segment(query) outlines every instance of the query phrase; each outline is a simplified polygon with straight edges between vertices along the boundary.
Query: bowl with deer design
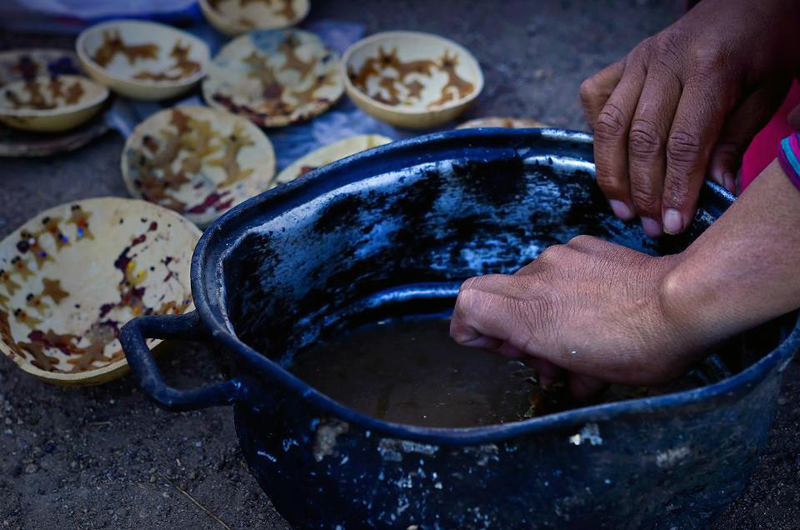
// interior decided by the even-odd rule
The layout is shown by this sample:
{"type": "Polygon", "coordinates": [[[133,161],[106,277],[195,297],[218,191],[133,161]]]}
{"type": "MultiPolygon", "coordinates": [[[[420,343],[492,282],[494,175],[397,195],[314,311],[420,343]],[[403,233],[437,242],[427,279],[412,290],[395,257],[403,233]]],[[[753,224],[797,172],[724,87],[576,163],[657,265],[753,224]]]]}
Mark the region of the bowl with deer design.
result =
{"type": "Polygon", "coordinates": [[[92,78],[123,96],[145,100],[161,100],[176,96],[188,90],[204,76],[210,57],[209,49],[204,42],[188,33],[166,25],[150,22],[131,20],[116,20],[95,25],[81,32],[76,42],[76,50],[83,67],[92,78]]]}
{"type": "Polygon", "coordinates": [[[128,366],[117,337],[122,326],[136,316],[150,314],[181,314],[193,308],[189,275],[191,254],[201,233],[198,228],[172,211],[144,201],[116,198],[98,198],[64,204],[39,213],[0,242],[0,351],[26,372],[48,382],[64,385],[87,385],[103,383],[124,374],[128,366]]]}
{"type": "Polygon", "coordinates": [[[399,127],[414,129],[430,128],[451,121],[467,108],[479,95],[485,83],[479,63],[470,52],[451,40],[430,33],[394,31],[376,34],[353,44],[345,53],[341,67],[347,93],[356,105],[373,117],[399,127]]]}
{"type": "Polygon", "coordinates": [[[60,132],[77,127],[95,115],[110,94],[107,88],[84,77],[75,75],[56,75],[54,76],[38,76],[29,80],[14,81],[0,88],[0,122],[17,129],[41,132],[60,132]]]}

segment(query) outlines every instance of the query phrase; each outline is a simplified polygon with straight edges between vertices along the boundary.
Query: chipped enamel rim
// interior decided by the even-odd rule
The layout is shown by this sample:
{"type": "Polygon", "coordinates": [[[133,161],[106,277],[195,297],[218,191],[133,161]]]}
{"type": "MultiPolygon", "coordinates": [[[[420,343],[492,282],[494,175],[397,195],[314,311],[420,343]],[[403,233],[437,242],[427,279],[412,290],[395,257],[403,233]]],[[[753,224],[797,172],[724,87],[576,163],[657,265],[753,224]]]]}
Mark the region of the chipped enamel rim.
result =
{"type": "Polygon", "coordinates": [[[206,43],[191,34],[168,25],[153,22],[125,19],[119,19],[94,25],[81,32],[76,41],[76,51],[80,60],[87,69],[92,69],[114,80],[139,87],[184,87],[194,84],[204,77],[210,61],[210,52],[206,43]],[[158,80],[136,79],[131,75],[121,76],[96,63],[86,48],[86,41],[97,34],[102,35],[102,31],[124,26],[135,28],[151,36],[152,40],[168,41],[172,46],[180,40],[189,42],[196,49],[200,50],[200,69],[190,76],[175,80],[158,80]]]}
{"type": "MultiPolygon", "coordinates": [[[[175,225],[170,233],[177,233],[178,227],[184,230],[180,242],[185,242],[187,237],[197,242],[202,234],[198,228],[171,210],[144,201],[112,197],[105,197],[68,202],[41,212],[31,218],[3,239],[0,243],[0,253],[10,246],[15,248],[24,230],[33,228],[34,224],[47,217],[61,216],[69,209],[77,205],[90,212],[104,210],[125,212],[126,218],[138,219],[145,215],[157,216],[162,219],[166,217],[175,225]]],[[[113,362],[95,369],[72,373],[46,371],[33,365],[31,355],[24,358],[14,352],[4,339],[0,339],[0,352],[15,363],[22,370],[44,381],[62,385],[92,385],[110,381],[128,372],[128,364],[125,358],[113,362]]],[[[120,251],[128,242],[119,242],[103,237],[109,232],[98,229],[92,234],[96,237],[88,243],[95,246],[103,245],[120,251]]],[[[186,260],[185,267],[187,274],[183,281],[189,293],[189,272],[192,249],[176,248],[175,253],[182,253],[186,260]]],[[[106,253],[112,265],[115,254],[113,250],[106,253]]],[[[187,313],[194,308],[193,300],[182,312],[187,313]]],[[[147,341],[153,346],[160,344],[161,340],[147,341]]],[[[22,280],[20,289],[24,288],[26,280],[22,280]]],[[[42,327],[46,326],[47,320],[42,320],[42,327]]],[[[82,268],[81,272],[88,272],[88,268],[82,268]]],[[[79,294],[73,301],[81,299],[79,294]]],[[[88,282],[92,278],[83,278],[88,282]]],[[[9,304],[8,311],[13,308],[9,304]]],[[[130,320],[136,315],[131,315],[130,320]]]]}
{"type": "MultiPolygon", "coordinates": [[[[292,19],[286,19],[282,22],[276,23],[269,23],[265,21],[252,20],[253,24],[251,27],[246,26],[237,22],[231,14],[215,8],[209,4],[208,0],[200,0],[199,3],[202,11],[207,20],[215,27],[224,33],[232,36],[251,31],[261,29],[280,29],[289,27],[297,24],[301,21],[306,18],[310,10],[310,0],[292,0],[301,7],[297,11],[297,15],[292,19]]],[[[234,11],[237,15],[244,11],[237,2],[235,7],[229,10],[234,11]]],[[[223,0],[227,3],[232,0],[223,0]]]]}
{"type": "Polygon", "coordinates": [[[357,153],[392,142],[391,138],[375,134],[365,134],[352,136],[331,144],[326,145],[300,158],[282,170],[272,182],[269,189],[290,182],[313,170],[357,153]],[[303,171],[304,166],[310,166],[309,171],[303,171]]]}
{"type": "MultiPolygon", "coordinates": [[[[247,153],[238,153],[237,160],[245,158],[253,172],[250,176],[223,188],[219,182],[214,181],[212,186],[205,185],[211,178],[203,173],[209,161],[203,161],[199,173],[194,173],[193,177],[203,176],[204,191],[209,195],[220,190],[225,190],[230,193],[231,204],[226,209],[197,214],[174,210],[201,227],[207,226],[226,211],[244,201],[268,189],[275,174],[276,159],[273,146],[267,135],[253,123],[245,118],[220,109],[200,106],[181,106],[163,110],[149,117],[137,126],[127,140],[123,149],[120,163],[124,182],[130,194],[134,197],[148,201],[163,207],[169,207],[144,197],[143,193],[135,184],[129,160],[132,150],[140,150],[145,136],[150,136],[160,140],[164,138],[163,128],[165,117],[174,110],[178,110],[195,119],[207,119],[214,130],[224,135],[221,129],[233,129],[238,123],[255,143],[247,153]]],[[[190,181],[180,186],[172,196],[176,199],[186,198],[179,193],[186,187],[195,188],[197,178],[190,177],[190,181]]]]}
{"type": "Polygon", "coordinates": [[[341,76],[349,95],[356,97],[366,104],[383,110],[387,112],[415,116],[436,114],[443,111],[457,107],[464,106],[477,98],[481,93],[484,87],[484,78],[482,70],[478,61],[468,50],[459,44],[447,38],[431,33],[408,31],[390,31],[376,34],[356,42],[346,50],[341,62],[341,76]],[[400,105],[394,106],[383,103],[370,96],[354,85],[350,79],[347,71],[354,54],[365,48],[375,46],[382,43],[394,43],[399,49],[407,40],[435,42],[437,46],[444,46],[449,47],[459,53],[460,57],[472,63],[470,69],[475,75],[466,80],[476,83],[473,92],[464,97],[458,97],[433,109],[421,110],[404,108],[400,105]]]}
{"type": "MultiPolygon", "coordinates": [[[[110,92],[108,88],[88,78],[77,75],[60,75],[56,77],[67,82],[76,81],[95,94],[89,94],[89,99],[75,104],[59,105],[52,109],[41,109],[21,108],[17,109],[5,106],[2,102],[6,92],[24,86],[28,81],[20,80],[9,83],[0,87],[0,116],[39,117],[50,117],[64,115],[100,105],[108,98],[110,92]]],[[[34,78],[33,81],[46,82],[52,78],[49,76],[41,75],[34,78]]]]}

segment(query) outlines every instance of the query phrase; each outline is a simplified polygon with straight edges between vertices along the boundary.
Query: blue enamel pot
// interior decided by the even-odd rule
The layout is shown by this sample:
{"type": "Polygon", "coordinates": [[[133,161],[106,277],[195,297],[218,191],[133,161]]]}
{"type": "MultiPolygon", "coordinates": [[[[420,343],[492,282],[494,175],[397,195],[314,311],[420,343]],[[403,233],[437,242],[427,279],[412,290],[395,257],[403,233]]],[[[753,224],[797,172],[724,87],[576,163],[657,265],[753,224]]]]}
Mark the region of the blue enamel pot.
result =
{"type": "Polygon", "coordinates": [[[143,316],[124,327],[121,338],[130,366],[147,395],[171,411],[232,404],[242,451],[255,477],[285,519],[297,529],[354,529],[681,528],[704,527],[741,490],[764,444],[775,413],[782,372],[799,346],[798,318],[795,312],[746,333],[711,353],[717,376],[700,388],[659,396],[591,406],[514,423],[462,429],[430,428],[388,423],[351,410],[313,389],[287,371],[295,353],[324,336],[331,336],[361,324],[397,316],[443,312],[452,307],[459,283],[468,277],[491,272],[511,272],[533,260],[545,247],[587,233],[653,254],[678,253],[729,207],[733,197],[715,184],[705,184],[693,226],[685,235],[653,243],[636,225],[615,219],[594,182],[591,136],[567,131],[480,129],[442,133],[396,142],[336,162],[248,201],[222,217],[205,232],[194,253],[191,278],[196,311],[183,316],[143,316]],[[186,339],[214,343],[225,349],[230,380],[203,388],[179,391],[166,385],[145,343],[146,337],[186,339]]]}

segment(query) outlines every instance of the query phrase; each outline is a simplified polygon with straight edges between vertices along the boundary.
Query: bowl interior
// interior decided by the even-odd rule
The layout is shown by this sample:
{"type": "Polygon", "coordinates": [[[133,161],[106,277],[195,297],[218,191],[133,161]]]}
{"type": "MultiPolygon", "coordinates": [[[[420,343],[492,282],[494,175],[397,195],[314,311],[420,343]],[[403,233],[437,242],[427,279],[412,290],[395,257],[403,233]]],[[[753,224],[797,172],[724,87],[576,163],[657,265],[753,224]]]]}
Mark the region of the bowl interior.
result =
{"type": "Polygon", "coordinates": [[[84,77],[73,75],[63,75],[59,76],[39,76],[28,81],[15,81],[0,88],[0,112],[13,114],[44,115],[54,115],[67,113],[98,104],[105,100],[108,95],[108,89],[84,77]]]}
{"type": "Polygon", "coordinates": [[[266,190],[274,175],[275,159],[272,144],[263,132],[248,120],[230,113],[205,107],[175,107],[157,113],[138,126],[126,143],[122,157],[122,173],[129,191],[135,196],[158,204],[180,213],[201,226],[206,225],[235,205],[266,190]]]}
{"type": "Polygon", "coordinates": [[[357,91],[379,105],[401,112],[428,112],[459,105],[476,97],[483,87],[483,75],[475,58],[465,49],[456,43],[435,35],[412,32],[390,32],[376,35],[354,44],[345,59],[348,80],[357,91]]]}
{"type": "Polygon", "coordinates": [[[209,104],[244,116],[261,125],[270,126],[280,126],[311,117],[327,109],[341,96],[343,89],[338,67],[338,55],[326,47],[319,37],[308,31],[293,30],[261,30],[242,35],[224,47],[211,64],[208,75],[203,84],[204,97],[209,104]]]}
{"type": "Polygon", "coordinates": [[[209,51],[205,43],[185,32],[161,24],[133,21],[120,21],[100,24],[90,28],[83,33],[77,43],[79,54],[113,78],[143,84],[170,85],[180,85],[192,83],[201,78],[209,60],[209,51]]]}
{"type": "Polygon", "coordinates": [[[55,379],[86,375],[125,359],[117,337],[121,326],[137,315],[182,313],[192,306],[189,282],[189,264],[192,251],[200,232],[189,223],[169,211],[141,201],[108,198],[87,200],[58,206],[34,217],[0,243],[0,349],[24,369],[41,377],[55,379]]]}
{"type": "Polygon", "coordinates": [[[239,27],[243,30],[263,28],[278,28],[293,25],[305,17],[310,7],[310,2],[306,0],[274,0],[263,2],[247,0],[206,0],[209,7],[231,24],[239,27]]]}

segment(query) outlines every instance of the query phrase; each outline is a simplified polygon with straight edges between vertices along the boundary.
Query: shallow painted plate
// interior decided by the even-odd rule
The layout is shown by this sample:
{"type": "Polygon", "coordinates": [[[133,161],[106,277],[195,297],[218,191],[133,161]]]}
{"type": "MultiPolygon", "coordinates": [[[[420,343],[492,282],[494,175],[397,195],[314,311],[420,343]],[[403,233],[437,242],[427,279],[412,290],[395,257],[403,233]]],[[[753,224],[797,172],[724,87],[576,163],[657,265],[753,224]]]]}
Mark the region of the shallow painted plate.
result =
{"type": "Polygon", "coordinates": [[[327,48],[319,37],[307,31],[289,29],[285,30],[260,30],[240,36],[225,46],[213,60],[203,84],[203,94],[209,105],[241,115],[262,126],[269,127],[283,126],[309,119],[323,112],[336,102],[343,92],[343,86],[338,67],[338,55],[327,48]]]}
{"type": "Polygon", "coordinates": [[[192,308],[189,272],[192,252],[200,234],[197,227],[173,212],[147,202],[120,198],[100,198],[68,203],[38,214],[0,242],[0,350],[25,371],[48,382],[69,385],[97,384],[116,378],[127,370],[127,363],[117,338],[121,327],[135,316],[150,314],[180,314],[192,308]]]}
{"type": "Polygon", "coordinates": [[[275,29],[288,27],[299,23],[308,13],[310,9],[310,0],[200,0],[200,5],[204,15],[209,22],[220,31],[228,35],[233,36],[256,29],[275,29]]]}
{"type": "Polygon", "coordinates": [[[322,147],[295,161],[280,172],[270,187],[274,187],[291,181],[315,169],[365,150],[390,143],[392,139],[379,135],[356,135],[322,147]]]}
{"type": "Polygon", "coordinates": [[[150,117],[137,127],[127,141],[123,151],[121,167],[125,184],[132,195],[174,210],[202,227],[206,226],[230,208],[266,190],[275,173],[275,157],[272,144],[264,133],[248,120],[225,111],[203,107],[182,106],[164,110],[150,117]]]}

